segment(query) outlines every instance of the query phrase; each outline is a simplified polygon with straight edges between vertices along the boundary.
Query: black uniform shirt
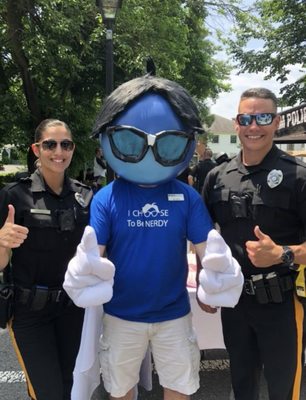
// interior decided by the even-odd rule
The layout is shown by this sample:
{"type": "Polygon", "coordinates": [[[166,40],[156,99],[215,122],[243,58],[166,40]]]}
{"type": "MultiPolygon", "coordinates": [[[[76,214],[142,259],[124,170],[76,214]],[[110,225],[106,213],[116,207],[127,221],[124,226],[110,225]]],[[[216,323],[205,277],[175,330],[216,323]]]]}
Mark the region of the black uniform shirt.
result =
{"type": "Polygon", "coordinates": [[[287,272],[288,266],[282,266],[283,270],[279,270],[279,264],[261,270],[253,266],[247,255],[245,244],[247,240],[258,240],[254,233],[254,228],[257,224],[262,232],[270,236],[277,244],[284,245],[300,244],[306,240],[306,164],[280,150],[274,144],[270,151],[259,165],[250,167],[244,166],[241,161],[241,153],[229,162],[225,162],[211,171],[208,176],[204,188],[204,198],[213,220],[220,225],[222,236],[230,247],[234,256],[241,265],[244,275],[248,277],[253,274],[266,273],[276,270],[287,272]]]}
{"type": "Polygon", "coordinates": [[[65,176],[63,189],[60,195],[55,194],[46,184],[38,169],[29,177],[5,186],[0,192],[0,224],[3,225],[7,217],[8,211],[8,204],[12,204],[15,208],[15,223],[28,227],[29,231],[28,237],[19,248],[13,249],[11,261],[14,281],[17,285],[30,288],[34,285],[41,285],[51,287],[58,287],[62,285],[69,260],[74,256],[76,248],[80,241],[85,227],[89,221],[89,205],[92,195],[91,189],[87,186],[65,176]]]}
{"type": "Polygon", "coordinates": [[[191,175],[196,179],[195,186],[195,187],[199,193],[201,193],[204,183],[206,177],[209,171],[215,167],[217,165],[213,160],[209,159],[204,159],[206,160],[201,160],[195,165],[190,174],[191,175]]]}

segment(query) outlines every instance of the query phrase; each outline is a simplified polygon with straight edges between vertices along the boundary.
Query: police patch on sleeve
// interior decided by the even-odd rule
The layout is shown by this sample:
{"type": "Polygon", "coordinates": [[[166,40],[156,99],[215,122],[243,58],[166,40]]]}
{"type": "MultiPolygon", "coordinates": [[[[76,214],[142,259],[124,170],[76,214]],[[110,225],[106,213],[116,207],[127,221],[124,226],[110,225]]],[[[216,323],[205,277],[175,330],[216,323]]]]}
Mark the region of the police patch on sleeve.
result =
{"type": "Polygon", "coordinates": [[[269,187],[273,189],[274,188],[278,186],[282,181],[283,179],[283,174],[281,170],[278,170],[274,169],[270,171],[267,177],[267,183],[269,187]]]}

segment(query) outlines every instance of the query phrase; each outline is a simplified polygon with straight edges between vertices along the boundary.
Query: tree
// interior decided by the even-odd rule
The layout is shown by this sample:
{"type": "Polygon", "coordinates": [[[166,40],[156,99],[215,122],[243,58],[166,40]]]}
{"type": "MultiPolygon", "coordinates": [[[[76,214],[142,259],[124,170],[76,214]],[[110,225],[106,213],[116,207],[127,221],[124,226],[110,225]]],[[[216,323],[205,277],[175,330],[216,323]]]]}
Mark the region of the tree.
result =
{"type": "MultiPolygon", "coordinates": [[[[59,118],[68,123],[72,130],[77,146],[74,165],[79,167],[87,160],[92,158],[93,150],[96,145],[89,137],[94,120],[105,94],[105,29],[101,16],[94,0],[3,0],[0,5],[0,88],[1,92],[0,101],[0,142],[14,144],[25,150],[33,140],[34,129],[43,118],[59,118]]],[[[202,108],[204,117],[208,114],[205,102],[207,98],[216,98],[219,92],[230,89],[225,83],[230,70],[225,64],[213,58],[217,48],[208,39],[209,33],[204,26],[207,11],[201,0],[125,0],[116,20],[114,43],[115,87],[127,80],[145,73],[145,58],[151,54],[157,67],[157,75],[177,81],[187,88],[202,108]]]]}
{"type": "Polygon", "coordinates": [[[240,72],[265,72],[267,80],[274,77],[284,86],[281,88],[282,104],[293,106],[305,101],[306,97],[306,73],[294,83],[291,84],[287,83],[291,65],[300,65],[301,71],[305,72],[306,62],[306,38],[305,29],[306,13],[305,0],[258,0],[254,2],[253,12],[249,13],[240,12],[237,25],[234,31],[235,37],[227,41],[230,53],[239,64],[240,72]],[[262,49],[254,49],[246,50],[247,45],[253,39],[259,40],[264,43],[262,49]]]}
{"type": "MultiPolygon", "coordinates": [[[[34,129],[43,118],[60,118],[67,122],[72,129],[79,148],[84,149],[88,148],[93,150],[89,136],[90,128],[96,109],[97,94],[101,92],[102,84],[97,76],[102,64],[101,55],[102,30],[97,34],[96,9],[89,1],[59,1],[43,0],[39,1],[31,0],[21,2],[17,0],[7,0],[1,4],[0,22],[1,30],[5,34],[1,36],[0,49],[0,70],[1,84],[4,94],[0,99],[0,108],[5,111],[0,114],[0,137],[8,143],[12,143],[25,150],[33,141],[34,129]]],[[[80,164],[87,155],[78,151],[74,160],[75,165],[80,164]]]]}

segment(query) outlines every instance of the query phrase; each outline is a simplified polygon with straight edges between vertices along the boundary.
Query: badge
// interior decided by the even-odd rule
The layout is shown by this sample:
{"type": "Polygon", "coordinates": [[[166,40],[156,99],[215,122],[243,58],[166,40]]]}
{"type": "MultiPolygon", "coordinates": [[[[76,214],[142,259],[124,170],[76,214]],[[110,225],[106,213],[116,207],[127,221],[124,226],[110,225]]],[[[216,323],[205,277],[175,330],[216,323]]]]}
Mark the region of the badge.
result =
{"type": "Polygon", "coordinates": [[[81,193],[76,192],[75,194],[75,198],[77,202],[82,206],[80,207],[85,207],[86,205],[85,201],[81,193]]]}
{"type": "Polygon", "coordinates": [[[184,201],[184,194],[179,193],[177,194],[168,194],[168,201],[184,201]]]}
{"type": "Polygon", "coordinates": [[[277,170],[275,169],[271,171],[270,172],[267,177],[267,183],[269,187],[273,189],[274,188],[276,187],[282,182],[283,178],[283,174],[281,170],[277,170]]]}

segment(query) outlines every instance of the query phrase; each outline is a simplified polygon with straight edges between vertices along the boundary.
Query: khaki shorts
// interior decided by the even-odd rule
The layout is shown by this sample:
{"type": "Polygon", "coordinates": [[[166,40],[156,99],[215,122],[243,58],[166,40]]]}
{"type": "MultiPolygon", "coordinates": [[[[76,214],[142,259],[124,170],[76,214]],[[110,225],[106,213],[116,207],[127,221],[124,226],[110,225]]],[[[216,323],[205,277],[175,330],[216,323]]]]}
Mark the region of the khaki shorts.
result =
{"type": "Polygon", "coordinates": [[[103,319],[103,335],[100,341],[100,357],[101,369],[105,390],[114,397],[122,397],[139,382],[139,374],[142,361],[149,345],[152,353],[160,384],[164,387],[186,395],[190,395],[198,390],[199,384],[200,353],[192,323],[191,313],[184,317],[159,323],[145,323],[128,321],[104,314],[103,319]]]}

